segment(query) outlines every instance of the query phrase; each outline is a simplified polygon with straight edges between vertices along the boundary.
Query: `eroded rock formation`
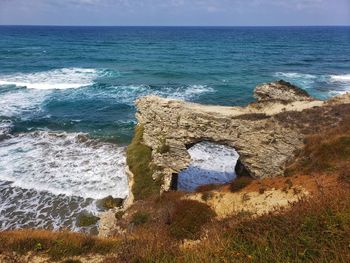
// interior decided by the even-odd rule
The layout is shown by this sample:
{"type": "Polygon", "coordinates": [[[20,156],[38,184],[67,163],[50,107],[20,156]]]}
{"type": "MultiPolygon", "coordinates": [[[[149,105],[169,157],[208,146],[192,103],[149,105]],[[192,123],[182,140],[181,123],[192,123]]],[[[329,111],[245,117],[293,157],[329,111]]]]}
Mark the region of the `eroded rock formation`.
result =
{"type": "Polygon", "coordinates": [[[292,160],[298,150],[302,148],[307,129],[311,124],[314,115],[324,119],[325,123],[342,121],[342,114],[344,110],[338,105],[347,105],[350,112],[350,96],[346,95],[329,101],[322,101],[311,98],[306,92],[284,81],[280,81],[257,86],[254,95],[258,101],[243,107],[208,106],[152,96],[144,97],[136,100],[138,124],[144,126],[143,142],[153,149],[152,156],[152,162],[159,168],[153,175],[154,179],[158,177],[163,177],[163,190],[169,190],[173,175],[186,168],[190,162],[190,157],[187,151],[188,147],[200,141],[212,141],[234,147],[240,155],[237,170],[239,174],[245,173],[255,178],[272,177],[282,175],[288,162],[292,160]],[[302,123],[298,123],[299,118],[302,123]]]}

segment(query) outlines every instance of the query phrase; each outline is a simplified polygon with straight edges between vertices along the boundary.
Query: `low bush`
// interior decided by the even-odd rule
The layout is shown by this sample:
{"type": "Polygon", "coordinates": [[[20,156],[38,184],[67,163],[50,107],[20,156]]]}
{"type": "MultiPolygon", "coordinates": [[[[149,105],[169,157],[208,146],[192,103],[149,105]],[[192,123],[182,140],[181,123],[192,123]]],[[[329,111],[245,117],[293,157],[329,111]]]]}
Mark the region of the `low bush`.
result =
{"type": "Polygon", "coordinates": [[[209,191],[207,192],[203,192],[201,196],[201,199],[206,202],[213,198],[213,193],[209,191]]]}
{"type": "Polygon", "coordinates": [[[250,184],[253,180],[251,177],[247,177],[245,176],[243,177],[239,177],[233,181],[231,182],[230,187],[230,191],[232,192],[236,192],[244,188],[250,184]]]}
{"type": "Polygon", "coordinates": [[[177,239],[198,239],[203,225],[207,223],[211,220],[216,216],[215,212],[207,205],[196,201],[190,200],[181,200],[176,203],[175,208],[170,220],[170,234],[177,239]]]}
{"type": "Polygon", "coordinates": [[[150,218],[150,215],[148,213],[144,212],[136,212],[132,217],[131,223],[133,223],[135,225],[140,225],[144,224],[148,222],[150,218]]]}
{"type": "Polygon", "coordinates": [[[208,184],[206,185],[202,185],[197,187],[195,191],[201,193],[201,192],[205,192],[215,190],[221,187],[223,185],[213,184],[208,184]]]}
{"type": "Polygon", "coordinates": [[[83,263],[79,260],[69,259],[65,260],[64,259],[63,263],[83,263]]]}
{"type": "Polygon", "coordinates": [[[294,162],[289,165],[285,172],[286,175],[291,175],[305,173],[303,174],[322,173],[330,174],[334,173],[338,173],[346,166],[348,166],[348,162],[350,158],[350,118],[349,118],[336,128],[327,130],[323,133],[314,135],[309,135],[306,139],[304,148],[294,162]]]}

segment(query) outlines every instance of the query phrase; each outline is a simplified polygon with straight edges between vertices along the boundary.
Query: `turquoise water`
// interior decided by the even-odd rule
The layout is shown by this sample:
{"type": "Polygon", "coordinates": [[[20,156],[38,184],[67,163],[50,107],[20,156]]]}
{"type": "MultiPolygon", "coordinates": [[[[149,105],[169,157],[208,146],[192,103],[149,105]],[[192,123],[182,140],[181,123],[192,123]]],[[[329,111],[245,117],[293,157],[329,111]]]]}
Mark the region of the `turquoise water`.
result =
{"type": "Polygon", "coordinates": [[[141,95],[155,94],[198,102],[225,105],[242,105],[252,100],[252,91],[257,84],[281,78],[294,82],[317,97],[324,98],[338,91],[350,89],[350,27],[224,28],[188,28],[88,27],[0,27],[0,105],[5,112],[0,113],[2,118],[9,118],[14,122],[16,131],[22,132],[31,129],[43,129],[86,132],[94,136],[100,136],[114,140],[119,143],[128,143],[134,122],[134,113],[133,100],[141,95]],[[53,90],[57,84],[60,90],[53,90]],[[5,83],[18,85],[1,85],[5,83]],[[19,100],[14,99],[18,93],[19,100]]]}
{"type": "Polygon", "coordinates": [[[123,197],[127,194],[125,176],[123,169],[125,164],[124,147],[130,140],[135,122],[134,100],[141,95],[153,94],[207,104],[232,105],[243,105],[253,100],[252,91],[257,84],[278,79],[284,79],[302,87],[314,96],[322,99],[350,90],[350,27],[187,27],[35,27],[1,26],[0,33],[0,229],[30,226],[59,228],[63,225],[76,229],[75,225],[67,217],[78,216],[82,211],[97,212],[93,200],[109,195],[123,197]],[[25,201],[25,205],[19,206],[7,201],[10,197],[18,203],[25,201]],[[72,197],[83,198],[82,202],[68,202],[72,197]],[[52,216],[57,207],[66,212],[52,216]],[[26,219],[21,224],[13,215],[26,219]],[[32,196],[28,199],[24,197],[28,190],[32,196]]]}

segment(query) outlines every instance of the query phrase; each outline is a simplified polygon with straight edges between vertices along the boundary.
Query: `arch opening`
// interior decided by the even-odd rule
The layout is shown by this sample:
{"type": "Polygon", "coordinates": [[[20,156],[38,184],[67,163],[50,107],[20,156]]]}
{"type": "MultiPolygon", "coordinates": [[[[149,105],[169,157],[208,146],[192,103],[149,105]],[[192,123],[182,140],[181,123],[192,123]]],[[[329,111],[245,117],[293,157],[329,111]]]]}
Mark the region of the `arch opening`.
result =
{"type": "Polygon", "coordinates": [[[195,191],[199,186],[211,184],[223,184],[228,183],[235,179],[237,175],[235,170],[239,155],[235,149],[231,147],[208,141],[203,141],[190,146],[188,150],[191,157],[191,162],[189,167],[179,173],[176,178],[177,184],[177,190],[188,192],[195,191]]]}

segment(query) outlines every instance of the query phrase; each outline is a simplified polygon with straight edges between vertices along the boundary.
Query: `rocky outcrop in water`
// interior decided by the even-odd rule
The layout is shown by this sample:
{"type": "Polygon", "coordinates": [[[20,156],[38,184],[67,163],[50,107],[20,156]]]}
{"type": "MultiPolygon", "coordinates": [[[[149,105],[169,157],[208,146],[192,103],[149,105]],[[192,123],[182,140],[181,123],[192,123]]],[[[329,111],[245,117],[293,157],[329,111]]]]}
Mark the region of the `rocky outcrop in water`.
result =
{"type": "Polygon", "coordinates": [[[236,169],[239,175],[249,175],[255,178],[273,177],[283,175],[286,166],[295,156],[298,150],[302,148],[304,139],[307,134],[307,128],[314,123],[314,116],[324,119],[324,123],[342,121],[342,114],[344,110],[338,105],[350,105],[350,95],[345,95],[340,98],[329,101],[321,101],[313,99],[304,91],[284,81],[279,81],[258,86],[254,94],[258,101],[243,107],[208,106],[152,96],[144,97],[136,100],[138,125],[142,125],[144,129],[143,140],[146,145],[152,148],[152,161],[158,168],[153,175],[154,179],[163,177],[162,190],[170,190],[174,176],[183,169],[187,168],[190,162],[190,157],[187,150],[192,145],[201,141],[210,141],[234,147],[240,156],[236,169]]]}
{"type": "Polygon", "coordinates": [[[273,100],[278,100],[291,102],[294,101],[309,101],[314,100],[307,92],[288,82],[281,80],[278,81],[264,84],[257,86],[254,92],[254,96],[258,101],[273,100]]]}

